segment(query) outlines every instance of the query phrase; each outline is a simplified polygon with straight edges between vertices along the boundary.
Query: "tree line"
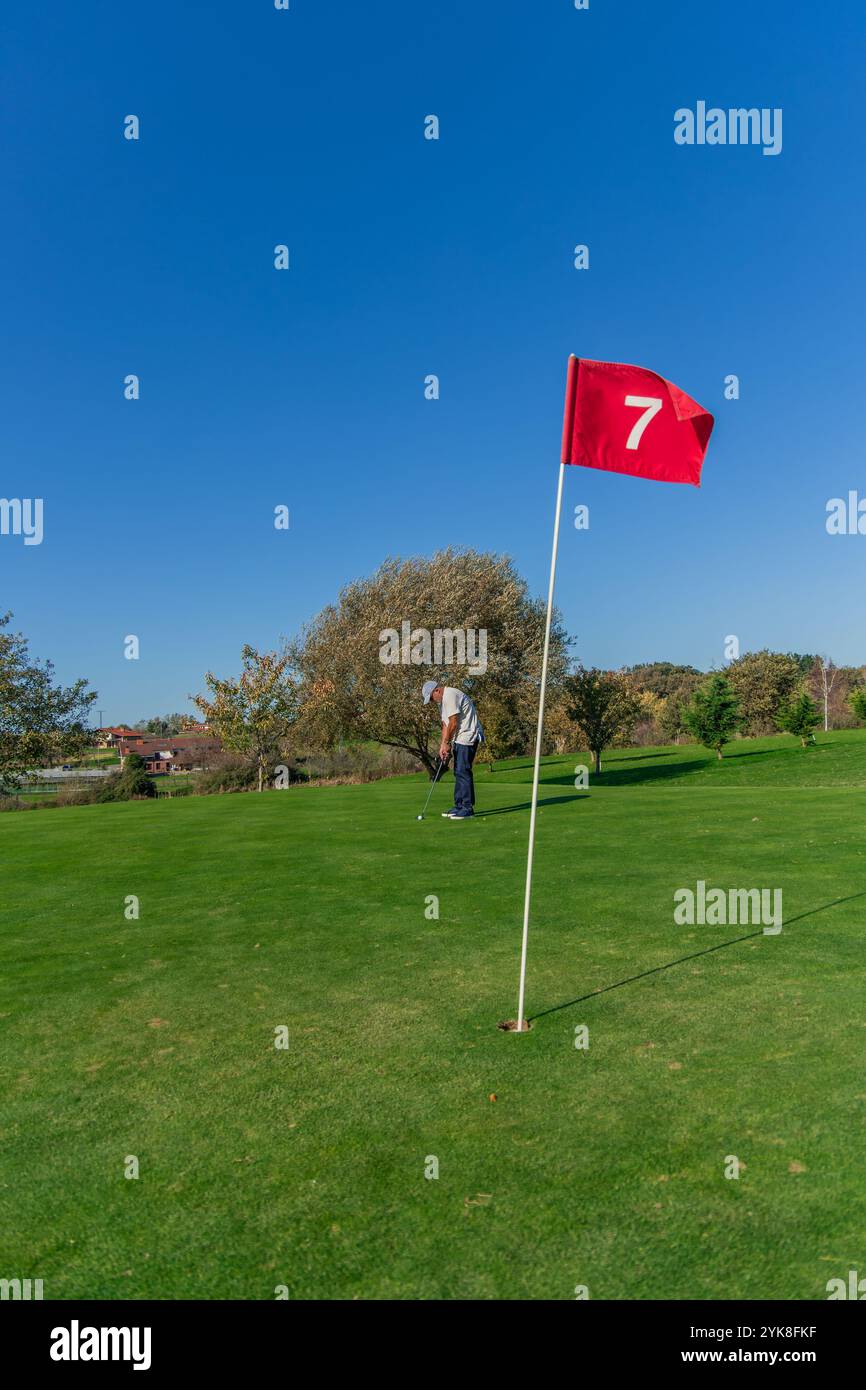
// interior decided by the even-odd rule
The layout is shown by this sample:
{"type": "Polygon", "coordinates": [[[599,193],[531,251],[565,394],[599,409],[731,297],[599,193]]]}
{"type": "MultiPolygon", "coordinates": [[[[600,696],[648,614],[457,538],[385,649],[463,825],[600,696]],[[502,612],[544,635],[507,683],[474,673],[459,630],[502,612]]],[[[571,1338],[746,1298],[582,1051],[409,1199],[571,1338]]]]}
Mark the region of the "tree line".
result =
{"type": "MultiPolygon", "coordinates": [[[[498,760],[530,753],[533,747],[541,669],[545,609],[507,556],[450,547],[428,558],[388,559],[369,577],[352,582],[296,635],[271,652],[243,646],[239,675],[204,674],[204,691],[189,698],[241,768],[234,786],[248,778],[259,790],[272,782],[277,768],[290,769],[306,752],[379,744],[434,772],[439,736],[438,710],[420,703],[420,685],[430,676],[464,689],[477,704],[487,740],[479,756],[493,767],[498,760]],[[470,659],[465,642],[450,641],[457,658],[433,671],[427,661],[433,631],[453,640],[468,632],[486,634],[484,663],[470,659]],[[412,640],[398,651],[383,635],[408,630],[412,640]]],[[[820,655],[763,650],[747,653],[714,672],[668,662],[650,662],[610,671],[583,665],[557,611],[551,633],[544,752],[561,753],[589,747],[598,771],[603,751],[612,745],[679,742],[688,736],[721,753],[733,737],[786,730],[808,745],[817,727],[842,728],[866,721],[866,667],[839,667],[820,655]]],[[[92,743],[91,708],[97,697],[82,679],[66,687],[57,683],[50,663],[31,658],[25,637],[10,630],[11,614],[0,619],[0,791],[13,789],[34,768],[79,755],[92,743]]],[[[167,734],[187,720],[175,713],[139,724],[167,734]]]]}
{"type": "MultiPolygon", "coordinates": [[[[208,695],[195,697],[196,706],[226,746],[244,753],[256,765],[260,786],[275,763],[302,749],[373,743],[400,750],[434,774],[439,736],[438,711],[420,702],[420,683],[431,675],[466,691],[477,705],[487,740],[478,757],[494,766],[497,760],[528,754],[533,748],[543,647],[544,603],[532,597],[509,557],[450,547],[429,558],[389,559],[371,576],[351,583],[277,654],[244,648],[242,677],[226,680],[207,673],[208,695]],[[426,657],[430,632],[486,632],[486,660],[483,672],[467,660],[431,672],[426,657]],[[392,643],[384,660],[384,634],[409,627],[411,636],[398,657],[392,643]]],[[[677,743],[690,736],[721,754],[731,738],[786,730],[809,744],[815,727],[849,727],[866,720],[866,667],[839,667],[818,655],[761,651],[743,654],[720,671],[703,672],[692,666],[659,661],[608,671],[585,666],[572,656],[574,646],[557,611],[551,633],[544,752],[553,753],[589,747],[598,770],[605,747],[634,743],[677,743]]]]}

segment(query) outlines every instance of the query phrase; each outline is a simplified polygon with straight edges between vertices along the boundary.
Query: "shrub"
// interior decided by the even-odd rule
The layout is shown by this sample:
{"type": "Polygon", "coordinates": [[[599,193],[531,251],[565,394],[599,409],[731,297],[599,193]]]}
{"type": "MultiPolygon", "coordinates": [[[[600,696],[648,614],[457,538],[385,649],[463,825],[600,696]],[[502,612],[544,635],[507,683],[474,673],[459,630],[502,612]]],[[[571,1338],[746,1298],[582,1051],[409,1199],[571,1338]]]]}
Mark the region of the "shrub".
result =
{"type": "Polygon", "coordinates": [[[249,791],[257,789],[258,783],[257,767],[254,761],[237,754],[228,753],[217,756],[209,769],[195,776],[194,787],[195,794],[213,794],[249,791]]]}
{"type": "Polygon", "coordinates": [[[322,780],[364,783],[399,774],[418,771],[418,760],[414,755],[401,748],[384,748],[365,743],[339,745],[331,749],[313,751],[295,759],[294,777],[290,766],[290,780],[322,780]]]}
{"type": "Polygon", "coordinates": [[[161,779],[156,788],[157,796],[164,798],[193,795],[196,789],[196,780],[192,775],[174,776],[170,775],[161,779]]]}
{"type": "Polygon", "coordinates": [[[22,799],[9,795],[0,795],[0,812],[5,811],[21,811],[37,809],[38,801],[28,798],[22,799]]]}
{"type": "Polygon", "coordinates": [[[58,787],[53,803],[57,807],[94,804],[97,800],[101,787],[101,782],[95,781],[86,785],[77,784],[63,784],[58,787]]]}
{"type": "Polygon", "coordinates": [[[109,774],[100,785],[94,800],[100,803],[105,803],[155,797],[156,791],[153,781],[143,770],[143,761],[136,755],[129,755],[122,772],[109,774]],[[137,758],[138,766],[130,765],[133,758],[137,758]]]}

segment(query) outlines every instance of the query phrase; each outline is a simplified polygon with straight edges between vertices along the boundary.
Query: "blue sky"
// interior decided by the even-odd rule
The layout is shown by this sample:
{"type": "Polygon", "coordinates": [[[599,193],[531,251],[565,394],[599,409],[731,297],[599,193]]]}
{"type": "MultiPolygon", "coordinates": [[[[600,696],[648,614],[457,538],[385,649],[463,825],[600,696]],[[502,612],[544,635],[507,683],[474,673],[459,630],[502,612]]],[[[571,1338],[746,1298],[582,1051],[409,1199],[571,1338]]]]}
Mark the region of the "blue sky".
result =
{"type": "Polygon", "coordinates": [[[585,663],[606,666],[656,659],[718,665],[728,633],[747,648],[818,650],[846,663],[866,661],[862,604],[866,536],[828,537],[826,500],[866,486],[862,439],[863,349],[862,8],[847,0],[832,7],[597,0],[578,12],[571,0],[293,1],[287,13],[262,0],[5,7],[2,255],[9,354],[2,375],[2,497],[43,497],[46,535],[40,547],[0,535],[0,604],[64,679],[87,676],[108,723],[183,707],[206,671],[236,672],[243,642],[271,648],[389,554],[428,554],[449,543],[509,552],[536,593],[546,592],[567,353],[644,364],[673,380],[717,416],[700,490],[569,468],[556,598],[585,663]],[[783,151],[674,144],[674,110],[708,105],[783,108],[783,151]],[[590,531],[577,533],[568,521],[578,502],[590,505],[590,531]],[[275,244],[290,246],[291,270],[273,270],[275,244]],[[123,379],[140,375],[141,400],[123,400],[123,379]],[[575,244],[590,246],[590,270],[573,269],[575,244]],[[141,140],[123,139],[123,118],[139,115],[141,140]],[[139,635],[141,660],[124,660],[123,638],[139,635]],[[275,505],[290,507],[291,530],[273,529],[275,505]],[[740,376],[740,400],[723,399],[726,374],[740,376]],[[441,399],[424,400],[426,374],[440,376],[441,399]],[[440,140],[422,138],[427,114],[440,117],[440,140]]]}

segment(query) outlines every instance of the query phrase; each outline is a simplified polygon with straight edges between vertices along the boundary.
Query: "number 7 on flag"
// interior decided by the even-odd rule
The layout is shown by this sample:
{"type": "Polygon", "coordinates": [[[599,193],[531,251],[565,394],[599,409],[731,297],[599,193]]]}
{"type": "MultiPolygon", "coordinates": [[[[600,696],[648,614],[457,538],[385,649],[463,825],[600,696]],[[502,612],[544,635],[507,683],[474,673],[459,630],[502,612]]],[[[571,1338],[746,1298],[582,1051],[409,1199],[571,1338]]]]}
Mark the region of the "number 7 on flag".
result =
{"type": "Polygon", "coordinates": [[[573,358],[569,360],[563,430],[562,463],[662,481],[700,485],[702,465],[713,426],[712,415],[672,382],[649,369],[627,364],[573,358]]]}
{"type": "Polygon", "coordinates": [[[663,403],[661,398],[626,395],[624,402],[626,406],[644,409],[644,413],[635,423],[626,442],[626,448],[630,450],[637,450],[640,440],[649,423],[662,407],[663,403]]]}

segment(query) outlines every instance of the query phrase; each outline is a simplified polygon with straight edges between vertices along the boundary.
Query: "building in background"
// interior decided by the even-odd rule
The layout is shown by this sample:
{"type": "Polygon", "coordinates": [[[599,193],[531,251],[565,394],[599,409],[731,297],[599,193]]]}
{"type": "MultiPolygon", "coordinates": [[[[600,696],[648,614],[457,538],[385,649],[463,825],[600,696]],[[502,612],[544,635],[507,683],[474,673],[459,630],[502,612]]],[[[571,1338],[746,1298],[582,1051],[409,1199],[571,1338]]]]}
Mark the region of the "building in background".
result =
{"type": "Polygon", "coordinates": [[[121,742],[132,743],[143,738],[142,732],[126,726],[114,726],[95,730],[96,746],[100,748],[116,748],[121,742]]]}
{"type": "Polygon", "coordinates": [[[168,736],[138,736],[134,739],[121,741],[118,745],[122,764],[129,753],[136,753],[144,759],[146,771],[154,776],[205,769],[213,757],[223,751],[221,739],[206,732],[189,732],[168,736]]]}

